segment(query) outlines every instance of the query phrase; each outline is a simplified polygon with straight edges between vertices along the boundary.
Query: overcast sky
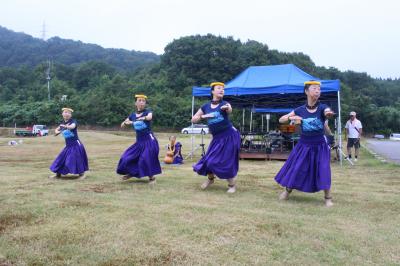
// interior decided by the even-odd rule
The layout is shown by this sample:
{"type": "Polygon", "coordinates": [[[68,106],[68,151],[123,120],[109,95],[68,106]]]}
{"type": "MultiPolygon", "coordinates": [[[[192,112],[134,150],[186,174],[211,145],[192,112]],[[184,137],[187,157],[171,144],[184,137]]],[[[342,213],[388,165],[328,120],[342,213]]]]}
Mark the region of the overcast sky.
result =
{"type": "Polygon", "coordinates": [[[288,52],[302,52],[309,55],[318,66],[333,66],[342,70],[352,70],[366,72],[374,77],[400,78],[400,69],[398,65],[400,61],[400,1],[394,0],[365,1],[359,0],[337,0],[333,1],[315,0],[219,0],[145,0],[141,1],[127,0],[2,0],[0,4],[0,25],[15,31],[26,33],[41,38],[42,25],[45,20],[47,31],[46,38],[54,36],[98,44],[104,47],[123,48],[132,50],[151,51],[162,55],[165,46],[174,39],[189,35],[210,33],[223,36],[232,36],[243,41],[250,39],[265,43],[272,49],[288,52]]]}

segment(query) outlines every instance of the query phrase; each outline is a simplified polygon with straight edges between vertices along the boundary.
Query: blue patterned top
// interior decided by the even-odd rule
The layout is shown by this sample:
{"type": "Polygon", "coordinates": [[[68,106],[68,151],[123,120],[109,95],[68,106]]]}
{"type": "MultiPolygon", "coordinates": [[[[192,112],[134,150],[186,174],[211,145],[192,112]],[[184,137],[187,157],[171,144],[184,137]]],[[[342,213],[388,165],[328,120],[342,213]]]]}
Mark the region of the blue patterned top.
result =
{"type": "Polygon", "coordinates": [[[135,112],[131,113],[131,114],[128,119],[133,122],[132,126],[133,128],[136,132],[137,137],[139,137],[150,134],[151,132],[151,121],[143,120],[145,121],[137,120],[137,119],[141,117],[147,116],[150,113],[152,113],[152,111],[147,109],[144,109],[140,116],[136,117],[136,113],[135,112]]]}
{"type": "Polygon", "coordinates": [[[311,136],[324,135],[324,125],[326,118],[324,114],[324,110],[329,107],[325,104],[320,103],[317,108],[317,109],[314,113],[310,113],[307,109],[305,104],[299,107],[294,110],[295,115],[299,116],[303,118],[302,121],[301,126],[302,132],[301,134],[305,136],[311,136]]]}
{"type": "Polygon", "coordinates": [[[222,106],[228,103],[229,102],[223,101],[222,100],[216,108],[211,108],[211,102],[204,104],[201,108],[202,112],[205,114],[213,114],[213,117],[207,119],[207,122],[210,132],[214,135],[232,127],[232,125],[228,117],[228,113],[226,111],[220,110],[222,106]]]}
{"type": "Polygon", "coordinates": [[[79,139],[77,131],[78,124],[76,120],[71,118],[67,121],[64,121],[64,120],[60,123],[61,127],[60,126],[62,136],[64,137],[67,145],[75,142],[79,139]],[[70,124],[74,124],[76,125],[74,129],[67,129],[64,127],[61,126],[64,125],[72,125],[70,124]]]}

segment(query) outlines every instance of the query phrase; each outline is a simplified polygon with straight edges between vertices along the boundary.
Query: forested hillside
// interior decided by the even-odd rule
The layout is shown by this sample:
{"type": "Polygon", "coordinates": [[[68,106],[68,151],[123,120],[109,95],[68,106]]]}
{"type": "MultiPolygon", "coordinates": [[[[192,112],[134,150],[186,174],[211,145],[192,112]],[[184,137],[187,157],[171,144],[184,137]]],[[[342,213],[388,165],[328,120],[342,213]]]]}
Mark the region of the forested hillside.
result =
{"type": "Polygon", "coordinates": [[[61,64],[70,65],[74,65],[93,60],[97,60],[102,61],[122,71],[131,71],[141,66],[146,64],[159,62],[159,56],[150,52],[146,52],[130,51],[122,49],[107,49],[95,44],[88,44],[77,41],[62,39],[58,37],[51,38],[46,41],[39,39],[23,33],[17,33],[0,26],[0,67],[16,67],[25,66],[34,67],[49,59],[61,64]]]}

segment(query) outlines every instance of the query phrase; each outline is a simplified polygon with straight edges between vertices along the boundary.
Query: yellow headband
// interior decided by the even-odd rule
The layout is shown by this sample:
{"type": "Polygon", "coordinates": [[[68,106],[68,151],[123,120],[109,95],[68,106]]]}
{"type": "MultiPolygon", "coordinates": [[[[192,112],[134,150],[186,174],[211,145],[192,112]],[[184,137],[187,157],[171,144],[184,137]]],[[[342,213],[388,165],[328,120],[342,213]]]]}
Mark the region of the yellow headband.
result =
{"type": "Polygon", "coordinates": [[[136,100],[138,98],[142,98],[147,100],[147,96],[142,94],[136,94],[135,96],[136,100]]]}
{"type": "Polygon", "coordinates": [[[217,85],[224,86],[225,88],[225,84],[221,82],[212,82],[210,85],[210,87],[217,86],[217,85]]]}
{"type": "Polygon", "coordinates": [[[62,108],[63,113],[65,111],[71,112],[70,113],[74,112],[73,109],[65,107],[66,108],[62,108]]]}
{"type": "Polygon", "coordinates": [[[308,81],[304,82],[304,85],[319,85],[320,87],[321,83],[322,82],[316,81],[308,81]]]}

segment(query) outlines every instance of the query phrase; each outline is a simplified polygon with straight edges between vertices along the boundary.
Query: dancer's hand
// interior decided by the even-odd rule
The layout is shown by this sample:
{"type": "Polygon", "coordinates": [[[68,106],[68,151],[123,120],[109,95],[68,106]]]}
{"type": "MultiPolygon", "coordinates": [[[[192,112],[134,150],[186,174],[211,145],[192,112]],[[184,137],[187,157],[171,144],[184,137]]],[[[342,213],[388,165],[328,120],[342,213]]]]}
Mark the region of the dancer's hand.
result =
{"type": "Polygon", "coordinates": [[[230,104],[228,103],[222,106],[221,107],[220,109],[224,111],[229,110],[229,108],[231,108],[230,104]]]}
{"type": "Polygon", "coordinates": [[[55,135],[53,136],[57,136],[61,133],[61,129],[59,125],[55,130],[55,135]]]}
{"type": "Polygon", "coordinates": [[[121,123],[121,128],[123,128],[127,125],[133,124],[131,123],[133,122],[128,119],[127,119],[121,123]]]}
{"type": "Polygon", "coordinates": [[[292,122],[297,125],[300,124],[301,124],[302,118],[302,117],[295,115],[294,116],[290,116],[288,119],[292,122]]]}
{"type": "Polygon", "coordinates": [[[335,114],[331,109],[326,109],[325,112],[325,117],[329,119],[333,117],[335,114]]]}

